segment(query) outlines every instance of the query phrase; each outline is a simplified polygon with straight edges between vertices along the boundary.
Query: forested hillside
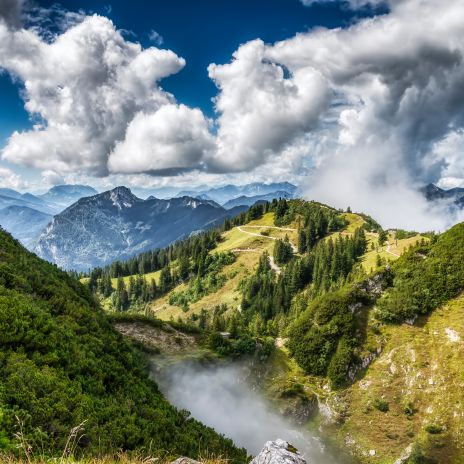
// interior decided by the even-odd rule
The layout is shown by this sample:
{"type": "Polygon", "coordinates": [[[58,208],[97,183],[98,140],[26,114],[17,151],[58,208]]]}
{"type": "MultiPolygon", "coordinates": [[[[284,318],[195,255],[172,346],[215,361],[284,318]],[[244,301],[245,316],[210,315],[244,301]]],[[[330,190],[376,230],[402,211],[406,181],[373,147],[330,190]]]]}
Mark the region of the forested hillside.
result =
{"type": "Polygon", "coordinates": [[[200,329],[209,348],[226,357],[248,355],[259,350],[262,361],[260,383],[270,397],[286,410],[293,404],[318,402],[319,415],[311,420],[348,447],[360,462],[394,462],[403,454],[405,462],[443,462],[436,458],[441,453],[448,464],[463,456],[459,442],[464,432],[455,419],[463,410],[457,396],[461,384],[462,366],[458,360],[464,334],[456,316],[464,306],[459,295],[464,287],[463,267],[464,225],[460,224],[439,236],[399,230],[384,231],[374,219],[364,215],[341,211],[313,202],[280,200],[254,207],[247,213],[226,222],[223,228],[198,235],[169,247],[94,272],[87,281],[108,310],[126,314],[136,313],[167,320],[178,320],[200,329]],[[121,291],[125,296],[126,305],[123,311],[116,305],[121,291]],[[422,347],[411,341],[413,336],[421,340],[422,347]],[[439,363],[439,356],[445,356],[450,362],[439,363]],[[436,400],[441,394],[448,399],[444,402],[436,400]],[[449,305],[449,309],[438,309],[443,305],[449,305]],[[433,408],[426,405],[433,399],[433,408]]]}
{"type": "Polygon", "coordinates": [[[246,451],[236,449],[232,443],[191,418],[187,412],[175,410],[163,397],[154,383],[148,379],[143,358],[114,329],[88,290],[75,279],[27,251],[7,233],[0,231],[0,450],[5,453],[48,456],[59,456],[75,448],[77,455],[111,455],[123,450],[162,456],[188,455],[194,458],[204,453],[230,458],[234,462],[245,462],[246,451]],[[76,427],[74,436],[70,431],[76,427]]]}

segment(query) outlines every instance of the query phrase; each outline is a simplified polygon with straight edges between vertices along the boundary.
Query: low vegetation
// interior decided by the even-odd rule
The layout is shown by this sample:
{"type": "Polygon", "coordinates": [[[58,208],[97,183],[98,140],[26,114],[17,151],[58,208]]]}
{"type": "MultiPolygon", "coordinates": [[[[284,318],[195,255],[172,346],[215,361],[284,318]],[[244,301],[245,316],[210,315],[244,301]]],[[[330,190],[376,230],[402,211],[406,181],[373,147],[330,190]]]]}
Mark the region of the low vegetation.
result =
{"type": "Polygon", "coordinates": [[[190,417],[185,411],[178,411],[167,402],[146,373],[144,359],[117,333],[88,290],[75,279],[23,249],[20,244],[4,232],[0,232],[0,449],[5,453],[22,454],[28,459],[33,455],[46,456],[61,456],[67,445],[70,431],[77,427],[74,452],[79,456],[105,455],[123,451],[152,454],[160,457],[184,455],[196,457],[205,452],[227,457],[236,462],[245,462],[246,452],[235,448],[232,443],[190,417]]]}

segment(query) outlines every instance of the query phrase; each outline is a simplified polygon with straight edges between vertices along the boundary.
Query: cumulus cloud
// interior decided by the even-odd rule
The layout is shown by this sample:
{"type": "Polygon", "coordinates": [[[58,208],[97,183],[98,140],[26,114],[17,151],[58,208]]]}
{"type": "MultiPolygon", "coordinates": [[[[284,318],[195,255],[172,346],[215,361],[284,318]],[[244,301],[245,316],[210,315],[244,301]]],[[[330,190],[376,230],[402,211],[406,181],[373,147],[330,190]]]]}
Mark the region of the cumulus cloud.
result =
{"type": "Polygon", "coordinates": [[[5,167],[0,166],[0,183],[1,187],[7,188],[18,189],[22,189],[27,188],[27,182],[24,181],[21,176],[14,172],[10,169],[5,167]]]}
{"type": "Polygon", "coordinates": [[[213,149],[214,141],[208,129],[208,124],[201,111],[197,109],[190,109],[184,105],[166,104],[154,113],[138,113],[128,126],[124,140],[117,143],[109,158],[109,169],[114,172],[123,173],[133,173],[150,172],[154,174],[166,174],[173,170],[176,172],[198,168],[209,150],[213,149]]]}
{"type": "Polygon", "coordinates": [[[464,187],[464,129],[460,128],[449,132],[445,137],[434,144],[430,153],[424,162],[436,166],[441,166],[441,177],[439,183],[439,187],[446,188],[464,187]]]}
{"type": "Polygon", "coordinates": [[[155,112],[162,106],[173,102],[173,97],[161,89],[158,84],[161,79],[179,71],[186,62],[171,51],[152,47],[143,50],[139,44],[126,41],[108,18],[95,15],[85,17],[82,22],[60,35],[51,43],[44,42],[34,30],[20,29],[12,31],[0,23],[0,65],[24,83],[25,109],[38,121],[32,130],[13,133],[2,153],[3,159],[41,169],[47,169],[51,166],[60,173],[77,170],[105,176],[108,172],[107,160],[116,143],[124,139],[127,126],[139,112],[155,112]]]}
{"type": "Polygon", "coordinates": [[[208,69],[210,77],[214,80],[220,91],[215,101],[215,106],[218,113],[217,151],[209,163],[211,170],[243,171],[264,163],[274,154],[279,152],[300,136],[317,126],[320,113],[328,103],[327,84],[316,69],[308,67],[297,69],[289,76],[288,70],[277,61],[266,56],[267,46],[260,40],[255,40],[242,46],[234,53],[232,62],[224,65],[211,64],[208,69]]]}
{"type": "MultiPolygon", "coordinates": [[[[307,195],[341,206],[348,205],[372,213],[387,225],[445,226],[445,219],[434,214],[415,192],[430,180],[448,186],[464,184],[464,173],[461,159],[464,122],[464,41],[464,3],[459,0],[388,0],[388,13],[360,20],[347,28],[312,30],[271,45],[258,39],[239,46],[229,63],[209,65],[209,75],[219,89],[215,101],[216,119],[209,122],[198,109],[187,108],[160,87],[160,80],[180,70],[186,63],[172,52],[127,41],[108,19],[98,16],[85,17],[49,43],[33,30],[9,28],[0,22],[0,65],[24,83],[25,108],[36,120],[33,130],[12,134],[1,156],[7,160],[68,176],[76,172],[104,176],[114,174],[162,176],[183,173],[211,173],[218,176],[228,173],[292,175],[310,170],[314,173],[306,183],[307,195]],[[403,220],[393,225],[395,209],[403,220]],[[362,199],[370,199],[370,208],[362,199]]],[[[362,7],[368,0],[350,0],[351,7],[362,7]]]]}
{"type": "Polygon", "coordinates": [[[429,181],[438,181],[452,165],[456,176],[460,166],[442,150],[437,152],[437,142],[448,139],[447,134],[463,126],[464,91],[461,83],[464,75],[462,35],[464,31],[464,3],[454,0],[406,0],[391,4],[391,13],[362,21],[346,29],[322,30],[301,34],[269,47],[265,55],[286,66],[292,73],[304,69],[316,69],[324,76],[332,95],[330,109],[322,116],[327,122],[323,129],[331,135],[326,141],[319,140],[320,164],[308,182],[307,195],[340,205],[350,203],[361,206],[381,219],[385,225],[417,226],[444,227],[448,225],[449,217],[436,216],[415,192],[418,187],[429,181]],[[429,156],[434,149],[437,155],[429,156]]]}

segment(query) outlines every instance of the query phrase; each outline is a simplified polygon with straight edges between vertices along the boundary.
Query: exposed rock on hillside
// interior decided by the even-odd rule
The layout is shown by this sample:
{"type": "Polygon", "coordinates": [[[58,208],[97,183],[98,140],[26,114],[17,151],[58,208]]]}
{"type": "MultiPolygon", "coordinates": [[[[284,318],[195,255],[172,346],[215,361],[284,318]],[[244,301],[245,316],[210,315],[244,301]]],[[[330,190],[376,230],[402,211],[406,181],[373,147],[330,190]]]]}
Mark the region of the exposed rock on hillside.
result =
{"type": "Polygon", "coordinates": [[[251,464],[306,464],[306,460],[300,455],[297,449],[284,440],[278,439],[275,441],[268,441],[262,450],[251,462],[251,464]]]}

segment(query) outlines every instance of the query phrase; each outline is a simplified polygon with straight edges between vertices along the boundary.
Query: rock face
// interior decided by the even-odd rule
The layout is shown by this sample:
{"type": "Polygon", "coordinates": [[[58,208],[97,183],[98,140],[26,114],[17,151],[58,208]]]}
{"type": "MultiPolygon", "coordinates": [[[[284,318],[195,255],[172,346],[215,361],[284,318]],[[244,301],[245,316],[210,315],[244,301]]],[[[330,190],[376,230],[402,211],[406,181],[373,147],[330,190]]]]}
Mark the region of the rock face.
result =
{"type": "Polygon", "coordinates": [[[252,460],[250,464],[306,464],[305,460],[291,444],[284,440],[278,439],[275,441],[268,441],[260,453],[252,460]]]}

